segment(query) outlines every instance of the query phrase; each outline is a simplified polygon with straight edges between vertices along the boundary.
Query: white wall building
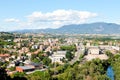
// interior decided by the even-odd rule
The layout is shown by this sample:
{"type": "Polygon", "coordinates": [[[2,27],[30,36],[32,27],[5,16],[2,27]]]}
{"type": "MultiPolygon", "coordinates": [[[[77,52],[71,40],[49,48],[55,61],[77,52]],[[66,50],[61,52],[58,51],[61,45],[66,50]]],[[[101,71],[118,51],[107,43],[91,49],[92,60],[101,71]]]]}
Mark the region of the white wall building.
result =
{"type": "Polygon", "coordinates": [[[92,48],[91,46],[88,50],[88,54],[91,54],[98,55],[100,50],[98,47],[94,46],[92,48]]]}
{"type": "Polygon", "coordinates": [[[112,49],[119,51],[120,49],[120,47],[118,46],[112,46],[112,49]]]}
{"type": "Polygon", "coordinates": [[[53,64],[55,62],[62,63],[61,59],[65,58],[66,52],[67,51],[57,51],[56,53],[55,51],[53,55],[49,57],[52,61],[53,64]]]}

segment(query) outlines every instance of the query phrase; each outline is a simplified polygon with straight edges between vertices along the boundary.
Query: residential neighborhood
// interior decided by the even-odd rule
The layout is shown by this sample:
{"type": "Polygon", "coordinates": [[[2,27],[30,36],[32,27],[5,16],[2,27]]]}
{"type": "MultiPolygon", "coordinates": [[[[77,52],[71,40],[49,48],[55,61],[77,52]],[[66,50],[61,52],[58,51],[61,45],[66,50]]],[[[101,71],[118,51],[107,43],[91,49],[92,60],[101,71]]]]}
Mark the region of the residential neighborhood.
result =
{"type": "MultiPolygon", "coordinates": [[[[102,60],[106,60],[109,58],[106,53],[106,51],[110,51],[113,54],[118,54],[116,53],[120,51],[120,46],[119,48],[120,42],[118,41],[114,41],[116,42],[111,41],[105,42],[107,41],[100,41],[96,43],[94,40],[89,40],[81,38],[75,37],[73,38],[64,36],[64,38],[60,37],[57,37],[57,34],[56,37],[57,38],[51,38],[54,36],[43,34],[21,34],[12,34],[17,36],[11,39],[7,38],[6,40],[2,39],[0,41],[4,43],[2,44],[1,42],[0,48],[0,62],[6,63],[7,64],[2,65],[7,67],[7,73],[10,74],[18,72],[32,73],[33,72],[36,70],[46,70],[51,67],[49,66],[55,63],[56,64],[62,65],[67,63],[74,64],[75,62],[80,60],[80,56],[83,55],[83,56],[82,60],[85,61],[90,61],[90,60],[98,58],[102,60]],[[9,44],[10,43],[12,44],[9,44]]],[[[78,36],[77,34],[76,36],[78,36]]],[[[81,64],[80,62],[79,64],[81,64]]]]}

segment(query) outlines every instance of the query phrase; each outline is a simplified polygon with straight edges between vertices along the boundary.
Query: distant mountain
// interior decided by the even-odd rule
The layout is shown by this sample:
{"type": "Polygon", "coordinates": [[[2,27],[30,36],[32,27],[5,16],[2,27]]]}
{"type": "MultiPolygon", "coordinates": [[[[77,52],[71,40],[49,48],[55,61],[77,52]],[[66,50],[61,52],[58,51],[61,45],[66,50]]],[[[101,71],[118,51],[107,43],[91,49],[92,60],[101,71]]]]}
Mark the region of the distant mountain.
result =
{"type": "Polygon", "coordinates": [[[74,34],[87,34],[85,33],[92,34],[120,34],[120,25],[113,23],[109,23],[99,22],[95,22],[97,23],[84,24],[80,24],[76,25],[76,24],[69,25],[65,25],[57,29],[35,29],[23,30],[15,31],[16,32],[28,33],[26,32],[30,33],[63,33],[64,34],[65,33],[72,34],[76,33],[74,34]]]}

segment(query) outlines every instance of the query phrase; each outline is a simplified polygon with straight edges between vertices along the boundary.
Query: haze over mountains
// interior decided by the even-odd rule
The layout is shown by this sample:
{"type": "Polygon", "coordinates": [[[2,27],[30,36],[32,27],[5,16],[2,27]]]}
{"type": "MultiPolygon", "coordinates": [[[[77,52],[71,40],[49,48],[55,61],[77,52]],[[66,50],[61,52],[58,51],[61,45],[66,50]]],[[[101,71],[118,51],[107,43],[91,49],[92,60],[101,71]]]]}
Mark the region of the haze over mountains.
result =
{"type": "Polygon", "coordinates": [[[79,24],[65,25],[57,29],[31,29],[21,30],[13,31],[13,32],[28,33],[57,33],[66,34],[64,33],[73,34],[87,34],[85,33],[90,34],[120,34],[120,25],[113,23],[98,22],[94,23],[84,24],[79,24]]]}

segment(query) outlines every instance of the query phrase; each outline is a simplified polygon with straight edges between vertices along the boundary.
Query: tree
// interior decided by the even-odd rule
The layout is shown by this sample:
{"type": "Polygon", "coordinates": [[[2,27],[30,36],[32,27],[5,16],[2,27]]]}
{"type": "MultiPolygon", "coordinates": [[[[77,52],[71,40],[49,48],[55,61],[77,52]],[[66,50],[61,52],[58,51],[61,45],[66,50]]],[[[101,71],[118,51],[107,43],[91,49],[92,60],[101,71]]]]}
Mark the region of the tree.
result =
{"type": "Polygon", "coordinates": [[[11,80],[27,80],[26,76],[25,78],[25,73],[17,72],[18,73],[14,73],[12,76],[11,80]]]}
{"type": "Polygon", "coordinates": [[[43,60],[43,64],[47,65],[47,66],[51,63],[51,59],[50,59],[47,57],[46,56],[43,60]]]}
{"type": "Polygon", "coordinates": [[[15,71],[15,67],[10,67],[9,70],[11,71],[15,71]]]}
{"type": "Polygon", "coordinates": [[[72,51],[76,51],[76,46],[74,45],[69,45],[67,46],[62,46],[60,47],[62,51],[63,50],[72,51]]]}
{"type": "Polygon", "coordinates": [[[80,54],[79,60],[81,61],[84,57],[84,54],[80,54]]]}
{"type": "Polygon", "coordinates": [[[9,80],[10,78],[7,74],[5,70],[5,68],[1,68],[0,66],[0,79],[5,80],[9,80]]]}
{"type": "Polygon", "coordinates": [[[66,53],[66,57],[68,60],[69,62],[72,58],[73,60],[73,53],[72,55],[71,51],[67,51],[66,53]]]}
{"type": "Polygon", "coordinates": [[[39,63],[40,61],[40,59],[36,58],[35,57],[32,61],[36,63],[39,63]]]}
{"type": "Polygon", "coordinates": [[[105,54],[110,58],[114,57],[113,56],[113,55],[110,51],[106,51],[105,54]]]}
{"type": "Polygon", "coordinates": [[[50,80],[50,75],[47,71],[41,72],[42,71],[37,71],[31,74],[27,75],[27,79],[30,80],[50,80]]]}

